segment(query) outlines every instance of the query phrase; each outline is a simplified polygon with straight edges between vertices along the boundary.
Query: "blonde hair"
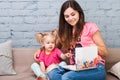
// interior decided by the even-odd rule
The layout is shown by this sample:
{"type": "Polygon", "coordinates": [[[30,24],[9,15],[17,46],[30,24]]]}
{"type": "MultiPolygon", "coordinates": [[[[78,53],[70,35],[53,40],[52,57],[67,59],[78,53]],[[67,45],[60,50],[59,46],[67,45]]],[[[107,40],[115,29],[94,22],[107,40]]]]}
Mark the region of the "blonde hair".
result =
{"type": "Polygon", "coordinates": [[[50,32],[44,32],[46,33],[37,32],[35,37],[36,41],[40,44],[42,44],[46,36],[50,36],[54,38],[52,39],[55,39],[55,44],[58,38],[58,34],[57,30],[53,30],[50,32]]]}

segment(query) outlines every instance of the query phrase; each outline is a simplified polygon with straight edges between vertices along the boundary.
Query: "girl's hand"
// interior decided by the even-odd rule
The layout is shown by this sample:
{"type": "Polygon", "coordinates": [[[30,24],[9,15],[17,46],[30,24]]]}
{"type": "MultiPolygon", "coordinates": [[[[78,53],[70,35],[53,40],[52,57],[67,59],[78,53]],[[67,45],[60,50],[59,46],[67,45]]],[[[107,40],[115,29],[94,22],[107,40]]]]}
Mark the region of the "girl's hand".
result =
{"type": "Polygon", "coordinates": [[[64,53],[66,54],[61,54],[61,59],[66,60],[64,59],[69,58],[73,56],[73,54],[71,53],[64,53]]]}
{"type": "Polygon", "coordinates": [[[72,57],[74,55],[71,53],[67,53],[64,55],[68,58],[72,57]]]}

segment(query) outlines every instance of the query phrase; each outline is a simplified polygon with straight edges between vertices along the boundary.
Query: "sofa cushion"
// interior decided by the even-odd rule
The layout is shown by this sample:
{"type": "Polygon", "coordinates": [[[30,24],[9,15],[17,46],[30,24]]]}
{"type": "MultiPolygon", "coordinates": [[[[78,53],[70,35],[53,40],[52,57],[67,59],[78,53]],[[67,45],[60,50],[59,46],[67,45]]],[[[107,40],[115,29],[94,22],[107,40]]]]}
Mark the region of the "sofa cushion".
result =
{"type": "Polygon", "coordinates": [[[104,57],[106,64],[106,69],[108,70],[116,63],[120,61],[120,48],[109,48],[108,51],[108,53],[106,57],[104,57]]]}
{"type": "Polygon", "coordinates": [[[37,49],[29,48],[13,48],[13,56],[14,60],[13,58],[14,64],[14,68],[17,74],[26,73],[26,72],[29,73],[33,73],[31,67],[30,67],[33,62],[34,62],[34,57],[33,59],[34,54],[37,49]]]}
{"type": "Polygon", "coordinates": [[[0,43],[0,75],[5,75],[16,74],[16,73],[13,68],[13,64],[12,53],[12,41],[10,40],[7,41],[3,43],[0,43]]]}
{"type": "Polygon", "coordinates": [[[111,69],[110,69],[107,71],[113,74],[119,78],[120,80],[120,61],[118,62],[114,65],[113,65],[111,69]]]}
{"type": "Polygon", "coordinates": [[[30,73],[24,72],[26,73],[20,73],[15,75],[9,76],[0,76],[0,80],[36,80],[36,76],[35,78],[34,73],[30,73]]]}
{"type": "Polygon", "coordinates": [[[119,80],[117,77],[112,74],[108,72],[107,73],[106,80],[119,80]]]}

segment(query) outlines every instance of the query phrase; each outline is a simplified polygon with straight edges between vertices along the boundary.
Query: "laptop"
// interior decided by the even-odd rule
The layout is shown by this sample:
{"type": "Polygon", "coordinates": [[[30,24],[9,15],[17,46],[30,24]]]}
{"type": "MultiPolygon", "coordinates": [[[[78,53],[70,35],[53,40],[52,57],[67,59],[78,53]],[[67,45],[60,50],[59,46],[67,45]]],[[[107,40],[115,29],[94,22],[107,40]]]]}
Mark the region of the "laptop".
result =
{"type": "Polygon", "coordinates": [[[75,48],[75,65],[68,65],[60,66],[66,69],[77,71],[82,70],[93,69],[97,67],[98,59],[98,50],[96,46],[92,46],[88,47],[79,47],[75,48]]]}

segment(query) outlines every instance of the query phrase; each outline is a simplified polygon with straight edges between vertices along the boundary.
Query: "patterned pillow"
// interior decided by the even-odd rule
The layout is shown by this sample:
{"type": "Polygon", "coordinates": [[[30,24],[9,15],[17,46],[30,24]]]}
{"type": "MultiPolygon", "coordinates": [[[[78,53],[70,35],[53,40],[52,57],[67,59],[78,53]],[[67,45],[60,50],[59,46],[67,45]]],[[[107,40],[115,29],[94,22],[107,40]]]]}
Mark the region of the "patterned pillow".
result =
{"type": "Polygon", "coordinates": [[[5,75],[16,74],[16,73],[13,68],[13,64],[12,53],[12,41],[10,40],[7,41],[3,43],[0,43],[0,75],[5,75]]]}

